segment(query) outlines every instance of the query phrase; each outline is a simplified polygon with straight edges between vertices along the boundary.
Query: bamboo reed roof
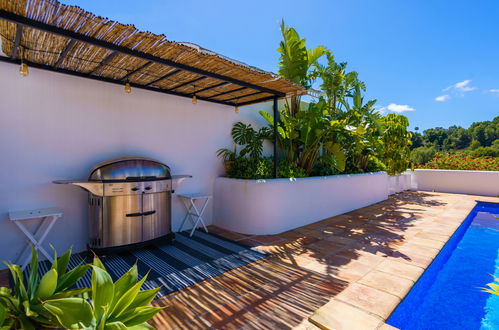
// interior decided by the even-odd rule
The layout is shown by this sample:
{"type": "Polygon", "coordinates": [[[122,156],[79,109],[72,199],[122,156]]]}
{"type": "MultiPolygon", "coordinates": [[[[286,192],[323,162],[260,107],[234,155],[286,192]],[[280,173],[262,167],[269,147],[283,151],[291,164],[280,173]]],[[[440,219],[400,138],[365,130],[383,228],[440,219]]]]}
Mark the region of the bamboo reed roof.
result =
{"type": "Polygon", "coordinates": [[[18,63],[22,60],[34,67],[120,84],[129,83],[134,87],[189,97],[195,95],[198,99],[235,106],[261,102],[288,95],[302,95],[307,93],[304,88],[276,75],[228,58],[193,44],[168,41],[165,36],[137,30],[133,25],[127,25],[95,15],[78,7],[65,5],[53,0],[0,0],[0,34],[4,56],[0,56],[0,61],[18,63]]]}

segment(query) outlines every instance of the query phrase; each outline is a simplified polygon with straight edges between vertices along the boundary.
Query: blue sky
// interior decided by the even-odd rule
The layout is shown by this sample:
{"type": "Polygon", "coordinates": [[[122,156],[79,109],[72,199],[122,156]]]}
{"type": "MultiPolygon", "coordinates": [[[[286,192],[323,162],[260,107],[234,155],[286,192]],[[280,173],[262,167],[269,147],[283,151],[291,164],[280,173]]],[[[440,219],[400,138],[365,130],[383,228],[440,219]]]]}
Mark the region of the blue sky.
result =
{"type": "Polygon", "coordinates": [[[398,111],[409,117],[412,127],[418,126],[422,129],[438,126],[458,125],[467,127],[474,121],[489,120],[499,114],[499,0],[470,0],[421,0],[417,1],[389,0],[308,1],[278,0],[229,1],[225,0],[140,1],[134,0],[61,0],[67,4],[75,4],[96,14],[125,23],[133,24],[142,30],[165,34],[169,40],[192,42],[227,56],[273,72],[277,71],[278,54],[276,50],[281,37],[279,27],[282,18],[290,26],[295,27],[310,47],[324,45],[332,50],[337,60],[349,62],[349,70],[356,70],[367,86],[367,98],[378,100],[378,106],[384,111],[398,111]]]}

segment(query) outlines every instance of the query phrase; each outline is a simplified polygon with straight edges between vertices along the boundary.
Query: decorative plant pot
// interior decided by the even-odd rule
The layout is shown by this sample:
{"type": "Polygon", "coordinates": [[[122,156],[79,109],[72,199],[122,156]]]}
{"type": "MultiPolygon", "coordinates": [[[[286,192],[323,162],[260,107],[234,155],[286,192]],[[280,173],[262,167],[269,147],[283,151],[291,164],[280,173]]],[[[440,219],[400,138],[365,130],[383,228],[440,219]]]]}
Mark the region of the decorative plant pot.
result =
{"type": "Polygon", "coordinates": [[[226,174],[231,168],[234,162],[235,161],[224,161],[224,166],[226,174]]]}

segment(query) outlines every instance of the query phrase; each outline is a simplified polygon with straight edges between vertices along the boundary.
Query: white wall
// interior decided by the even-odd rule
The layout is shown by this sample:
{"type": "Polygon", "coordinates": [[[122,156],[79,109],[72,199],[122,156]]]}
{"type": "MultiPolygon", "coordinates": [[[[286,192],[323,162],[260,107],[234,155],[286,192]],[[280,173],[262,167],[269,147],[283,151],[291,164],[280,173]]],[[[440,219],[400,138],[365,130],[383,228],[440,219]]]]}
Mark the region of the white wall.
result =
{"type": "MultiPolygon", "coordinates": [[[[26,240],[6,216],[9,211],[31,209],[53,206],[63,209],[64,215],[47,239],[61,252],[71,246],[77,251],[84,250],[87,238],[87,211],[86,192],[76,187],[51,184],[54,179],[86,179],[90,168],[97,162],[122,155],[141,155],[156,158],[170,165],[173,174],[192,174],[193,178],[184,182],[176,192],[200,192],[213,193],[214,179],[223,173],[221,162],[215,155],[217,149],[231,146],[230,130],[234,122],[241,120],[246,122],[259,121],[255,110],[268,108],[269,104],[241,108],[237,115],[231,107],[200,101],[194,106],[189,99],[136,89],[130,94],[125,94],[121,86],[30,68],[30,76],[20,77],[17,65],[0,63],[0,231],[0,259],[13,260],[26,240]]],[[[174,195],[173,200],[173,229],[177,230],[184,213],[182,206],[174,195]]],[[[208,206],[205,219],[211,224],[212,218],[212,205],[208,206]]]]}
{"type": "Polygon", "coordinates": [[[244,180],[239,179],[221,178],[216,178],[214,199],[215,207],[215,224],[223,228],[246,234],[276,234],[379,202],[388,198],[388,181],[386,172],[302,178],[294,179],[244,180]]]}
{"type": "Polygon", "coordinates": [[[409,170],[399,175],[387,176],[388,182],[388,190],[390,195],[411,189],[412,185],[411,180],[412,182],[412,172],[409,170]]]}
{"type": "Polygon", "coordinates": [[[418,190],[435,191],[441,192],[458,193],[471,194],[476,195],[495,196],[499,196],[499,171],[472,171],[450,170],[415,169],[414,176],[417,187],[418,190]]]}

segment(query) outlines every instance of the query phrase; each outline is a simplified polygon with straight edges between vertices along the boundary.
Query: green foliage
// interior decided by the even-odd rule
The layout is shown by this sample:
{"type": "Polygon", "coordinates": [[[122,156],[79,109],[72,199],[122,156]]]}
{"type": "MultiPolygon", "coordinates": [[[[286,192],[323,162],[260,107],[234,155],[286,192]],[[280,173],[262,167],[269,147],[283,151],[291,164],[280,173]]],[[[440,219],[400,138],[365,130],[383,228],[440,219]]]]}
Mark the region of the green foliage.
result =
{"type": "Polygon", "coordinates": [[[426,147],[422,146],[414,149],[411,151],[410,158],[411,163],[416,164],[425,164],[435,158],[436,152],[436,150],[432,147],[426,147]]]}
{"type": "Polygon", "coordinates": [[[413,142],[412,149],[424,146],[428,148],[433,148],[437,151],[442,152],[451,152],[459,150],[473,150],[480,147],[493,147],[494,142],[499,139],[499,117],[496,117],[491,121],[474,122],[468,129],[456,126],[452,126],[446,129],[441,127],[431,128],[423,132],[423,134],[417,133],[413,133],[412,142],[413,142]]]}
{"type": "Polygon", "coordinates": [[[366,172],[374,172],[387,171],[387,167],[386,166],[381,160],[374,156],[369,157],[369,158],[366,170],[366,172]]]}
{"type": "Polygon", "coordinates": [[[147,278],[147,274],[139,282],[136,264],[119,279],[114,283],[99,258],[95,256],[92,266],[92,284],[90,301],[80,297],[54,299],[43,301],[43,306],[57,321],[54,325],[70,329],[153,329],[146,322],[164,307],[149,306],[161,288],[139,291],[147,278]]]}
{"type": "Polygon", "coordinates": [[[32,247],[32,257],[28,279],[25,279],[20,266],[6,263],[10,270],[14,284],[14,290],[4,287],[0,287],[0,329],[32,329],[62,327],[68,329],[153,329],[146,322],[163,308],[149,306],[151,302],[158,293],[160,288],[139,291],[147,276],[138,281],[137,265],[133,266],[127,273],[114,283],[100,260],[96,256],[92,265],[79,265],[71,270],[67,270],[72,250],[67,251],[64,255],[58,258],[54,249],[54,261],[50,270],[45,273],[40,280],[38,276],[38,254],[32,247]],[[69,289],[85,275],[89,268],[92,268],[92,288],[69,289]]]}
{"type": "MultiPolygon", "coordinates": [[[[267,179],[273,177],[273,161],[267,158],[251,159],[243,157],[239,157],[234,162],[227,172],[228,176],[232,178],[247,179],[267,179]]],[[[280,160],[278,164],[278,178],[297,178],[306,176],[305,171],[301,168],[291,163],[289,163],[285,160],[280,160]]]]}
{"type": "Polygon", "coordinates": [[[272,177],[272,162],[265,158],[254,159],[250,159],[245,157],[238,157],[231,165],[227,172],[227,176],[232,178],[245,179],[263,179],[272,177]]]}
{"type": "Polygon", "coordinates": [[[487,147],[479,147],[470,151],[470,155],[477,157],[487,157],[485,156],[492,157],[499,157],[499,148],[487,147]]]}
{"type": "Polygon", "coordinates": [[[391,113],[382,118],[384,128],[383,139],[384,148],[383,149],[383,160],[386,165],[388,175],[394,175],[399,174],[407,170],[409,163],[410,150],[409,148],[411,141],[411,133],[406,130],[409,124],[408,120],[405,116],[398,114],[391,113]]]}
{"type": "Polygon", "coordinates": [[[77,296],[89,291],[91,289],[69,289],[88,271],[89,265],[80,265],[69,271],[67,269],[71,253],[69,249],[65,254],[58,258],[54,249],[54,261],[50,270],[45,273],[40,280],[38,273],[38,255],[36,250],[32,246],[32,257],[29,275],[27,279],[24,276],[20,266],[14,264],[6,263],[10,271],[13,280],[14,286],[13,290],[4,287],[0,288],[0,316],[4,315],[0,319],[0,325],[7,328],[24,329],[33,329],[53,325],[55,320],[48,310],[43,307],[45,301],[53,300],[77,296]]]}
{"type": "Polygon", "coordinates": [[[474,150],[480,147],[481,147],[481,146],[480,142],[476,140],[472,140],[472,141],[469,146],[469,147],[470,150],[474,150]]]}

